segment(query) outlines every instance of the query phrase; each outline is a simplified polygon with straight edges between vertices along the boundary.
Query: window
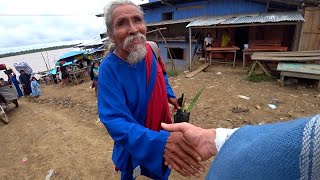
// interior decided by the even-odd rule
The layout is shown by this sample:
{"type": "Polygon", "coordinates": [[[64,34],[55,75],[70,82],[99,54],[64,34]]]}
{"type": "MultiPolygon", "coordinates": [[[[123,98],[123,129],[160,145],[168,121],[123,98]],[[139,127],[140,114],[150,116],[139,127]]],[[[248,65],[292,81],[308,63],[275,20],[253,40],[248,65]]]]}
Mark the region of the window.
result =
{"type": "Polygon", "coordinates": [[[185,54],[184,56],[185,49],[179,48],[168,48],[167,54],[167,58],[170,59],[171,59],[171,57],[169,53],[170,50],[173,59],[184,60],[185,60],[185,54]]]}
{"type": "Polygon", "coordinates": [[[163,21],[168,20],[173,20],[173,12],[166,12],[168,13],[163,13],[162,15],[162,19],[163,21]]]}

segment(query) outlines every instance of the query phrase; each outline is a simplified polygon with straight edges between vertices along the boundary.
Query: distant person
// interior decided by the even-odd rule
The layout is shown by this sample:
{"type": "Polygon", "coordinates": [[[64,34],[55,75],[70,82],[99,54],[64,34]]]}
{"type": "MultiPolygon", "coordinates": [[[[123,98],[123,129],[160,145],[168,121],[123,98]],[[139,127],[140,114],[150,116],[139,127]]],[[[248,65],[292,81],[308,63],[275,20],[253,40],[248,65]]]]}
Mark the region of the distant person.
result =
{"type": "Polygon", "coordinates": [[[3,78],[0,78],[0,87],[8,86],[9,84],[9,82],[4,80],[3,78]]]}
{"type": "Polygon", "coordinates": [[[99,70],[99,64],[101,63],[97,62],[94,62],[93,65],[93,70],[92,68],[93,76],[93,81],[95,90],[95,94],[97,97],[98,84],[99,70]]]}
{"type": "Polygon", "coordinates": [[[39,83],[38,83],[36,78],[34,77],[32,77],[31,84],[32,93],[29,95],[32,97],[37,97],[41,95],[41,92],[39,83]]]}
{"type": "Polygon", "coordinates": [[[84,67],[83,60],[82,60],[80,61],[79,62],[78,67],[79,69],[83,69],[84,67]]]}
{"type": "Polygon", "coordinates": [[[20,83],[22,84],[23,90],[24,95],[26,96],[30,95],[32,91],[31,88],[31,80],[30,82],[31,75],[27,74],[26,74],[24,70],[20,70],[20,74],[19,79],[20,83]]]}
{"type": "Polygon", "coordinates": [[[60,86],[62,89],[65,85],[65,84],[68,80],[69,76],[68,72],[67,67],[63,65],[65,63],[62,61],[60,61],[60,70],[62,75],[61,76],[62,80],[61,78],[60,86]]]}
{"type": "Polygon", "coordinates": [[[206,48],[209,47],[213,47],[213,41],[212,34],[210,33],[208,33],[206,38],[204,39],[204,43],[206,44],[204,44],[206,48]]]}
{"type": "Polygon", "coordinates": [[[57,82],[61,82],[62,78],[62,74],[60,70],[60,67],[57,67],[56,76],[57,82]]]}
{"type": "Polygon", "coordinates": [[[17,92],[18,97],[24,96],[23,95],[23,94],[20,88],[19,83],[19,82],[16,78],[16,74],[15,73],[11,73],[8,75],[10,80],[12,84],[14,84],[15,87],[17,92]]]}
{"type": "MultiPolygon", "coordinates": [[[[212,34],[210,33],[208,33],[206,38],[204,40],[204,48],[205,50],[210,47],[213,47],[213,41],[212,34]]],[[[208,58],[210,52],[206,51],[205,52],[205,59],[207,59],[207,56],[208,58]]]]}

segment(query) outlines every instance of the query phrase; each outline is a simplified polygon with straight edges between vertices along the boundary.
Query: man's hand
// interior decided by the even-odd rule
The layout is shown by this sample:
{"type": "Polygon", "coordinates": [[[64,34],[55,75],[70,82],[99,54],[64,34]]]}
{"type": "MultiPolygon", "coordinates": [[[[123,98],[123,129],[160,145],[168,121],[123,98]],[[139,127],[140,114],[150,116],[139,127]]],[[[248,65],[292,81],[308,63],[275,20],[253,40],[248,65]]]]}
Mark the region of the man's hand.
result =
{"type": "Polygon", "coordinates": [[[174,112],[181,108],[178,103],[178,100],[175,98],[170,98],[169,97],[168,102],[174,106],[174,109],[171,111],[174,112]]]}
{"type": "Polygon", "coordinates": [[[183,135],[183,139],[186,143],[192,147],[200,154],[203,161],[208,159],[213,156],[216,155],[217,151],[215,143],[216,132],[215,129],[203,129],[199,127],[197,127],[188,123],[167,124],[163,123],[161,125],[163,129],[172,132],[181,132],[183,135]]]}
{"type": "Polygon", "coordinates": [[[168,138],[167,142],[166,143],[163,158],[164,156],[165,164],[170,166],[168,167],[174,169],[179,173],[184,176],[190,176],[190,174],[195,176],[196,177],[200,177],[199,171],[205,172],[204,171],[204,166],[198,162],[202,160],[201,159],[200,155],[182,139],[182,135],[184,135],[180,132],[172,132],[168,138]]]}

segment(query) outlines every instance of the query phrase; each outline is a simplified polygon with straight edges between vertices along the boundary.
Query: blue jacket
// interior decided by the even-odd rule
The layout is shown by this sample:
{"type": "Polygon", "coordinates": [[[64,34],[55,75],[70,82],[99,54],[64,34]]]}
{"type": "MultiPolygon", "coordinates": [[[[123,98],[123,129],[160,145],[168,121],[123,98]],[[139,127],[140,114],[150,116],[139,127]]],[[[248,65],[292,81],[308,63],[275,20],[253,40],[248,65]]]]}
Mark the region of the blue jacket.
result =
{"type": "Polygon", "coordinates": [[[235,131],[225,143],[216,157],[207,176],[207,180],[231,180],[235,179],[244,180],[297,180],[320,179],[320,115],[313,117],[308,117],[286,122],[256,126],[245,126],[235,131]]]}

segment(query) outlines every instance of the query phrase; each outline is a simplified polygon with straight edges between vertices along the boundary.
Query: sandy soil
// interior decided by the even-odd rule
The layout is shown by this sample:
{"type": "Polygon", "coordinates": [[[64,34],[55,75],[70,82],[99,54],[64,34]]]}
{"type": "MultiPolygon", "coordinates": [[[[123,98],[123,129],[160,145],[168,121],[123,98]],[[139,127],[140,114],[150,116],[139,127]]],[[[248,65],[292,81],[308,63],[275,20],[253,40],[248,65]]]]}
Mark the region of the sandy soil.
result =
{"type": "MultiPolygon", "coordinates": [[[[70,179],[75,180],[86,179],[119,179],[119,173],[114,172],[114,166],[111,160],[113,142],[102,123],[98,121],[96,102],[93,90],[88,87],[92,84],[88,80],[80,85],[69,85],[62,89],[54,85],[42,85],[43,95],[37,99],[23,98],[19,99],[20,106],[16,109],[12,104],[7,113],[11,123],[5,125],[0,122],[0,145],[1,149],[0,164],[0,179],[44,179],[52,168],[54,173],[51,179],[70,179]]],[[[188,102],[204,84],[206,88],[191,113],[191,123],[207,128],[218,127],[237,127],[247,124],[254,124],[284,121],[295,118],[320,113],[320,93],[316,91],[314,87],[304,86],[303,82],[298,84],[280,88],[277,81],[257,83],[250,82],[245,79],[246,71],[239,68],[232,68],[228,65],[215,65],[189,79],[184,78],[184,74],[169,79],[177,96],[185,93],[188,102]],[[274,102],[278,108],[273,110],[266,105],[274,102]],[[249,100],[241,99],[238,95],[249,96],[249,100]],[[232,112],[243,108],[246,112],[232,112]],[[262,107],[257,110],[256,105],[262,107]]],[[[174,171],[169,179],[185,179],[174,171]]],[[[212,159],[205,162],[206,168],[211,163],[212,159]]],[[[199,179],[204,179],[204,175],[199,179]]]]}

